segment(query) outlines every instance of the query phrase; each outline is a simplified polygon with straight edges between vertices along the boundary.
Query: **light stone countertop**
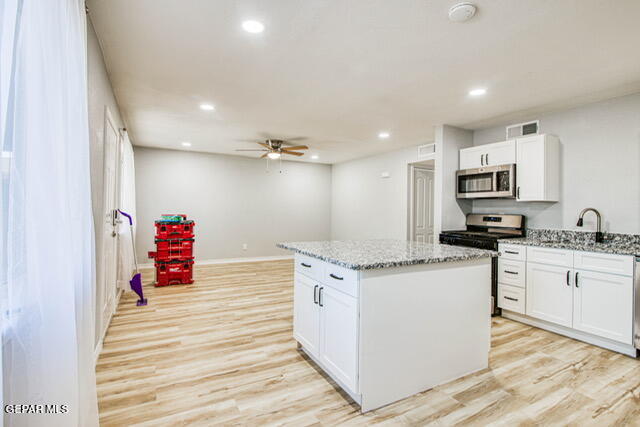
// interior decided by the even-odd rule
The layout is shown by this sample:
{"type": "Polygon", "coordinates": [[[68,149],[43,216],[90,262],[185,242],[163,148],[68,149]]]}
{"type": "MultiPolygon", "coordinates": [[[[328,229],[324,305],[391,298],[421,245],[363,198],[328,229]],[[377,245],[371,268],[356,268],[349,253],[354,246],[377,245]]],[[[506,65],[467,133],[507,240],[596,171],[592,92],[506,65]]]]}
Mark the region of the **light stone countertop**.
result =
{"type": "Polygon", "coordinates": [[[391,239],[383,239],[379,240],[323,241],[291,242],[277,243],[277,247],[289,250],[354,270],[363,270],[387,268],[423,264],[440,263],[488,258],[497,256],[497,252],[493,251],[449,245],[421,243],[391,239]]]}
{"type": "Polygon", "coordinates": [[[530,229],[527,233],[527,237],[522,238],[504,239],[500,239],[500,243],[552,248],[623,255],[633,255],[640,256],[640,235],[613,233],[604,233],[604,241],[601,243],[595,243],[595,233],[570,230],[552,229],[530,229]]]}

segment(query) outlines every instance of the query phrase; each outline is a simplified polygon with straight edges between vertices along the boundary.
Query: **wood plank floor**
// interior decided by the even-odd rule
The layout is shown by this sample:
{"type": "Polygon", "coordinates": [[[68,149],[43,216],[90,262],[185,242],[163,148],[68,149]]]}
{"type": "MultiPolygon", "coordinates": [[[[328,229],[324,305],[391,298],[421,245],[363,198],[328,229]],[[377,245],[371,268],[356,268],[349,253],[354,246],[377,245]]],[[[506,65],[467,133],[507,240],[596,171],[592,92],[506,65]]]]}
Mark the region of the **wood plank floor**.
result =
{"type": "Polygon", "coordinates": [[[293,267],[290,261],[217,265],[196,267],[194,285],[157,288],[147,285],[153,279],[150,270],[144,273],[149,306],[136,308],[132,292],[124,294],[107,334],[97,368],[100,420],[102,425],[264,425],[368,425],[372,424],[401,425],[640,425],[640,361],[502,318],[493,321],[490,369],[460,379],[364,415],[360,414],[357,406],[297,350],[292,335],[292,291],[293,267]]]}

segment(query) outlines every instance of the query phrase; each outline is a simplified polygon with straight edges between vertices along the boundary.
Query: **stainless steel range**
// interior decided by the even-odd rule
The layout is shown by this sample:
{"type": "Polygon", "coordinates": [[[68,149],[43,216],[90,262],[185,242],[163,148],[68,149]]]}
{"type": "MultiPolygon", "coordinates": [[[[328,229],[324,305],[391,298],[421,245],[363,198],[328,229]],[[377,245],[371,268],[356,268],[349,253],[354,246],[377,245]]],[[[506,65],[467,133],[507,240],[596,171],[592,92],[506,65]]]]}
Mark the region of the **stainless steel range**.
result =
{"type": "MultiPolygon", "coordinates": [[[[440,243],[445,244],[493,250],[498,251],[498,240],[505,238],[525,237],[525,215],[486,214],[468,214],[466,218],[466,230],[443,231],[439,237],[440,243]]],[[[496,306],[495,302],[497,298],[497,258],[492,258],[492,315],[500,315],[500,309],[496,306]]]]}

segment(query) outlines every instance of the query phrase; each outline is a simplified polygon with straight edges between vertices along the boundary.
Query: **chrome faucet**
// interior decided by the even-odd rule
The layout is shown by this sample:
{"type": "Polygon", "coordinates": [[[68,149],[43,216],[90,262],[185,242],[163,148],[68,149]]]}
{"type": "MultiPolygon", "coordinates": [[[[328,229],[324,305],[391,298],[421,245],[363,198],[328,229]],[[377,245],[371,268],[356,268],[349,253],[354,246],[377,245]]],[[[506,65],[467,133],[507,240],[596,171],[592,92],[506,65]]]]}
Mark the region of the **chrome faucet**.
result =
{"type": "Polygon", "coordinates": [[[601,215],[597,209],[593,208],[586,208],[581,211],[577,224],[578,228],[583,226],[583,218],[586,212],[590,211],[594,212],[597,218],[596,243],[603,243],[603,234],[601,230],[601,215]]]}

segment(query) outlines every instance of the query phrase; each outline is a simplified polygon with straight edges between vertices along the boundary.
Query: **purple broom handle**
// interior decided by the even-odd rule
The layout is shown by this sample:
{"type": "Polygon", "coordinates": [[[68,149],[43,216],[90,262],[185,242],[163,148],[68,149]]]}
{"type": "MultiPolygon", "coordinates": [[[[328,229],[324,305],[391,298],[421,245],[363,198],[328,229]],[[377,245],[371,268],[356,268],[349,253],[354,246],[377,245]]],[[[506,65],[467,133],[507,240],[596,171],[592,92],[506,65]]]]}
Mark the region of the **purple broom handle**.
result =
{"type": "Polygon", "coordinates": [[[130,215],[123,211],[119,209],[118,208],[118,212],[119,212],[123,215],[128,218],[131,227],[133,225],[132,218],[130,215]]]}

